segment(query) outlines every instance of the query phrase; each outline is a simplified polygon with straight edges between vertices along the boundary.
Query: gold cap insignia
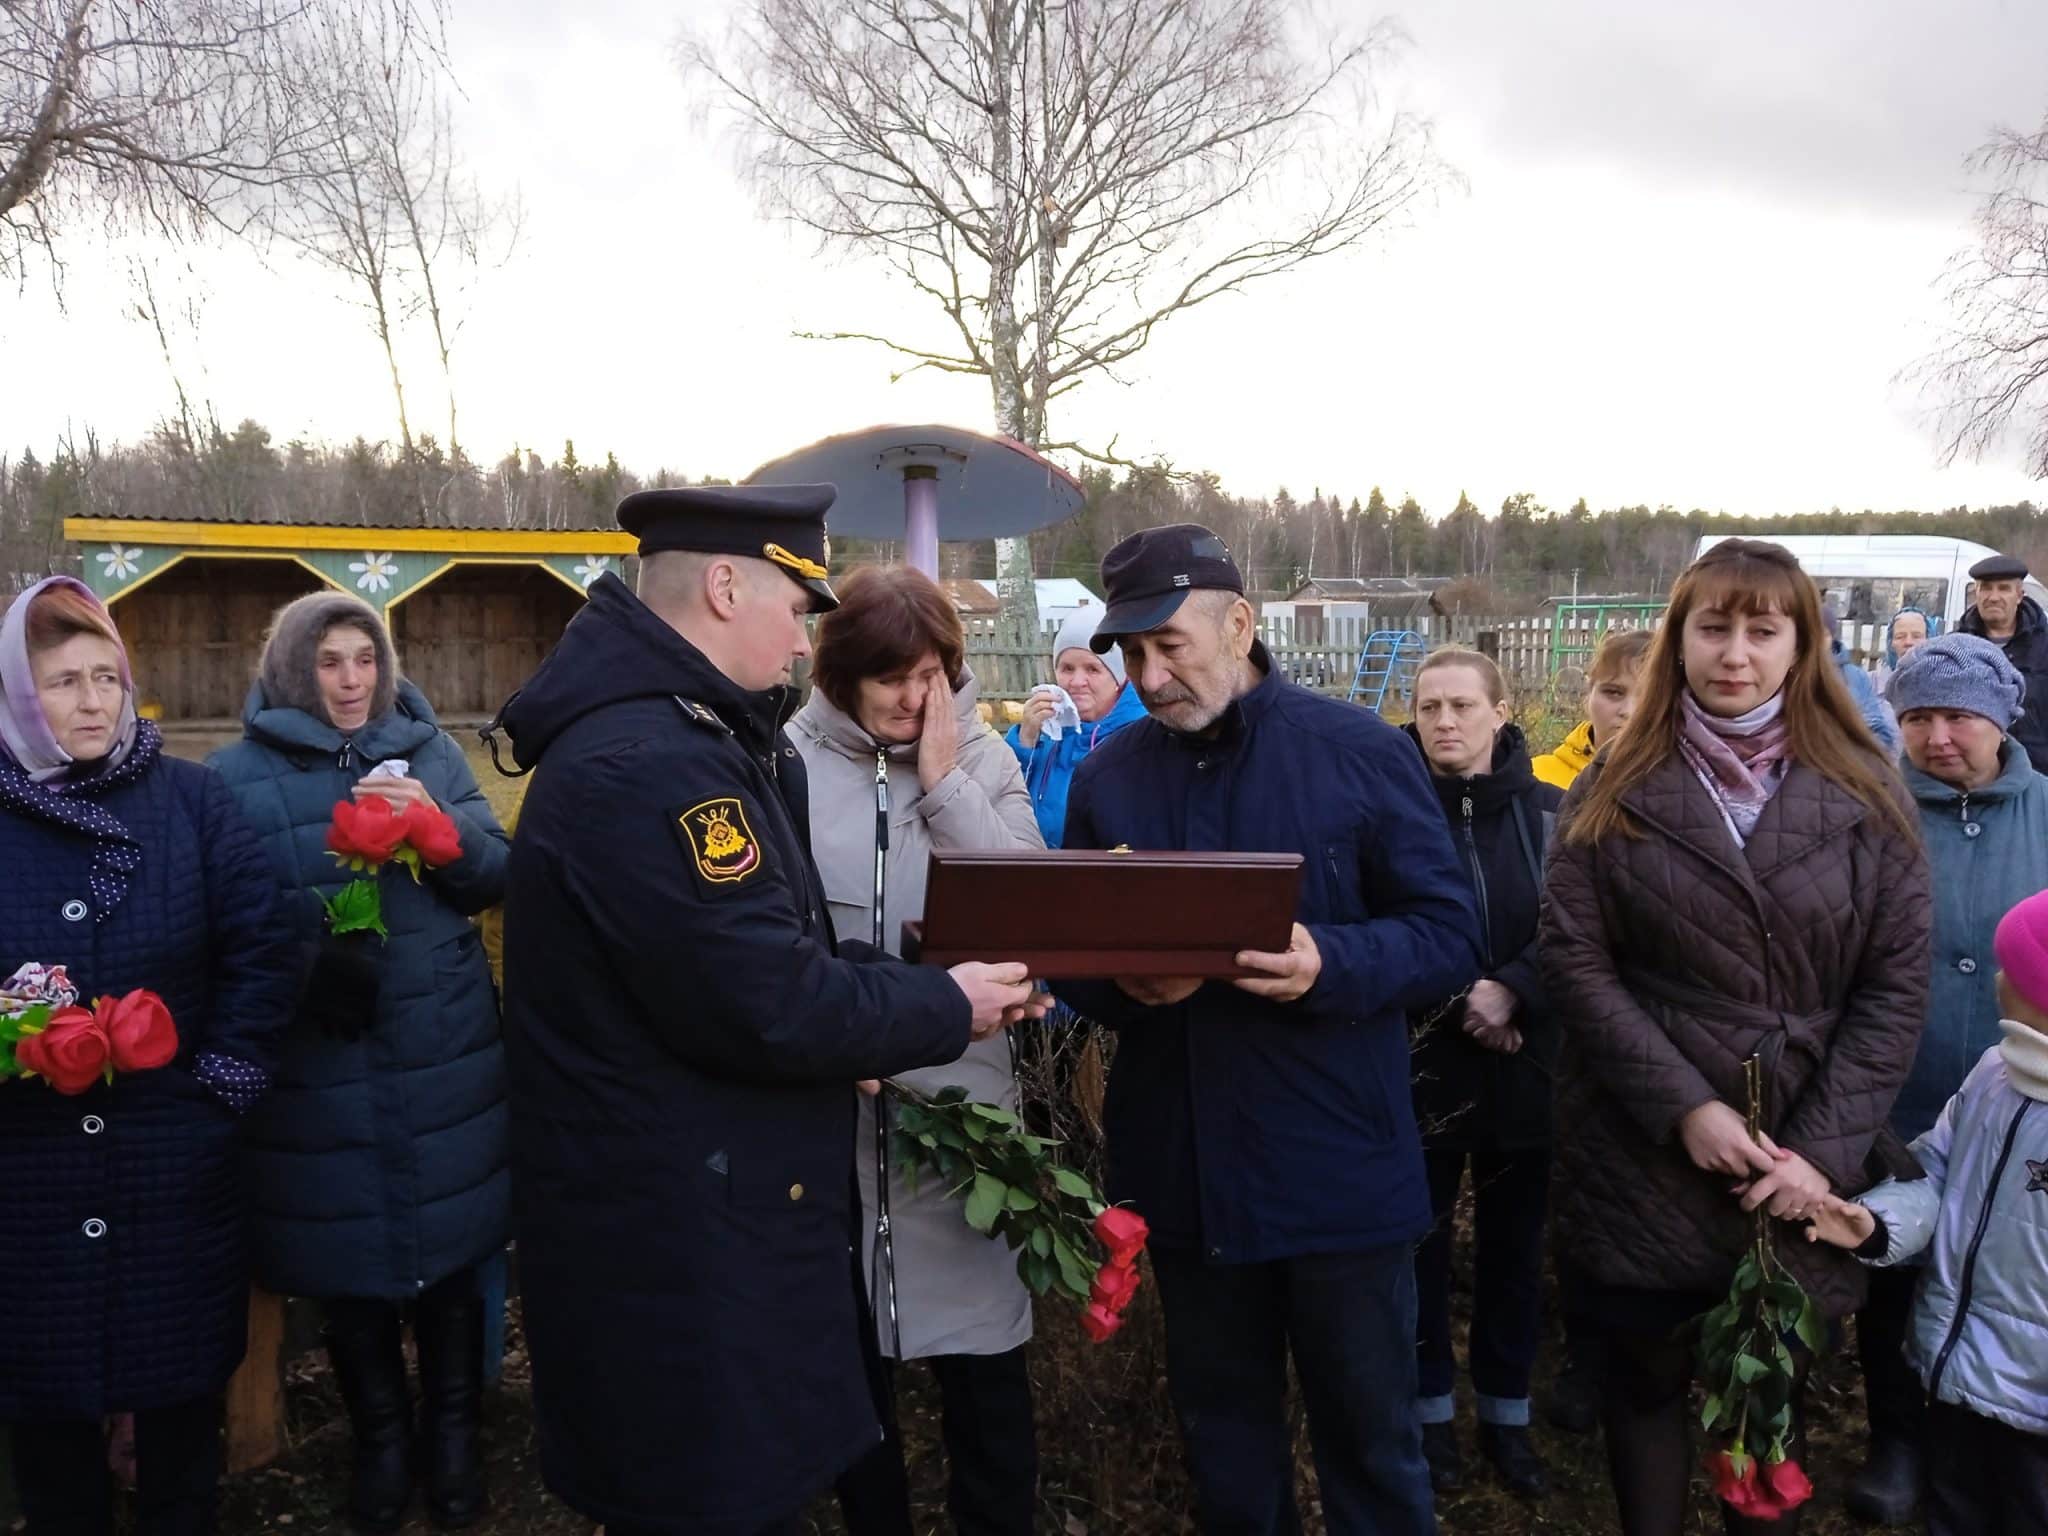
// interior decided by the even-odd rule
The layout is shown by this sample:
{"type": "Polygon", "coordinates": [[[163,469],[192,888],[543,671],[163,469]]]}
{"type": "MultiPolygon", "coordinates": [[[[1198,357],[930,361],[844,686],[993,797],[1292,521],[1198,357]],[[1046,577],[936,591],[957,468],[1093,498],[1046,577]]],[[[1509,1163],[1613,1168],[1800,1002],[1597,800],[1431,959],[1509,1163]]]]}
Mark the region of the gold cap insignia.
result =
{"type": "Polygon", "coordinates": [[[788,551],[778,544],[771,542],[763,546],[764,557],[806,579],[825,580],[829,574],[826,566],[788,551]]]}

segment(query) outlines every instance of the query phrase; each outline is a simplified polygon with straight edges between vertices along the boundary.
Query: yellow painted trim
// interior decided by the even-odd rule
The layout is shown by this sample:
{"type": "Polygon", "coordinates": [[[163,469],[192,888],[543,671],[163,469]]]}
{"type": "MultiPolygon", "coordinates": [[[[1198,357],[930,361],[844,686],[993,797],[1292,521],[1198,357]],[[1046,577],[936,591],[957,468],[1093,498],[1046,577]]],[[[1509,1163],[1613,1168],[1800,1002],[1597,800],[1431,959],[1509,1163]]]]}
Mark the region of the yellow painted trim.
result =
{"type": "Polygon", "coordinates": [[[240,553],[225,551],[221,552],[182,552],[174,556],[163,565],[143,576],[105,599],[109,608],[123,601],[168,571],[188,560],[214,559],[282,560],[297,564],[314,575],[325,585],[341,591],[348,590],[326,573],[297,555],[286,553],[240,553]]]}
{"type": "Polygon", "coordinates": [[[190,546],[204,549],[323,550],[411,552],[502,557],[593,554],[630,555],[638,549],[635,536],[618,530],[503,530],[308,526],[158,521],[94,518],[65,518],[63,533],[67,541],[190,546]]]}
{"type": "Polygon", "coordinates": [[[422,579],[394,596],[383,608],[387,628],[391,624],[397,608],[449,572],[457,568],[491,565],[531,566],[542,570],[555,577],[582,598],[588,599],[588,590],[542,559],[494,556],[449,559],[422,579]]]}

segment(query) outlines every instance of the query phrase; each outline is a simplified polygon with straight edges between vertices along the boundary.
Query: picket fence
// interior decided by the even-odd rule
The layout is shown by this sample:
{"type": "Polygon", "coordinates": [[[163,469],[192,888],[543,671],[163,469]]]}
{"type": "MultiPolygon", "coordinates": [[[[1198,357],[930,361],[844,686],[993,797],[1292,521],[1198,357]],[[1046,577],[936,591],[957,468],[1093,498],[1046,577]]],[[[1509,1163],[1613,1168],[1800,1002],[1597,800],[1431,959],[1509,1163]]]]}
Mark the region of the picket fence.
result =
{"type": "MultiPolygon", "coordinates": [[[[1476,650],[1494,659],[1518,693],[1582,691],[1586,664],[1607,626],[1640,621],[1645,615],[1612,616],[1588,609],[1541,615],[1433,615],[1388,623],[1387,628],[1413,628],[1431,651],[1450,644],[1476,650]]],[[[1350,694],[1362,651],[1381,626],[1377,621],[1324,617],[1310,619],[1272,618],[1261,621],[1259,634],[1283,675],[1317,691],[1342,698],[1350,694]]],[[[968,659],[985,700],[1021,699],[1037,684],[1051,680],[1051,649],[1057,625],[1023,626],[1009,619],[965,618],[968,659]]]]}

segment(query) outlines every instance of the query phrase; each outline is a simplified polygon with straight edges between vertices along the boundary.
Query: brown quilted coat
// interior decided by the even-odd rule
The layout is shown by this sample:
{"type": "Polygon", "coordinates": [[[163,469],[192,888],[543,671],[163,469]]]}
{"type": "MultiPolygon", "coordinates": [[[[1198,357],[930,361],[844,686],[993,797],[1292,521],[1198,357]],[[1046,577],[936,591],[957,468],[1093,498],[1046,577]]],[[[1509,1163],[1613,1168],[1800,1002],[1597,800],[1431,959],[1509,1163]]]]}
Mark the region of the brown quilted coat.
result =
{"type": "MultiPolygon", "coordinates": [[[[1543,967],[1566,1039],[1559,1069],[1554,1233],[1561,1253],[1598,1284],[1709,1295],[1725,1291],[1750,1230],[1725,1176],[1699,1172],[1686,1156],[1676,1128],[1686,1113],[1716,1097],[1744,1109],[1743,1061],[1760,1053],[1766,1066],[1769,1133],[1829,1176],[1838,1194],[1858,1193],[1875,1181],[1865,1164],[1914,1057],[1928,988],[1931,909],[1928,867],[1920,843],[1822,776],[1794,763],[1744,848],[1736,846],[1710,794],[1677,754],[1623,799],[1645,836],[1571,845],[1562,834],[1602,765],[1589,767],[1567,798],[1552,846],[1540,939],[1543,967]]],[[[1860,1305],[1864,1280],[1855,1258],[1781,1227],[1777,1252],[1832,1318],[1860,1305]]]]}

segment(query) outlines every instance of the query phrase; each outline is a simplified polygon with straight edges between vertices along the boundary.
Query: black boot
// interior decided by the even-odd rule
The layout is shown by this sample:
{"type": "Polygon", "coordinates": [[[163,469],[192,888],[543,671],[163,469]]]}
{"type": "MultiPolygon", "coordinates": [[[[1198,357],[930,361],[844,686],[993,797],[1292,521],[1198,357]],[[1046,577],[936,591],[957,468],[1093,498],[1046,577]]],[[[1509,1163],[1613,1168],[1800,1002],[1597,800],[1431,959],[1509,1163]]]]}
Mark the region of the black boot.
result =
{"type": "Polygon", "coordinates": [[[474,1273],[466,1271],[430,1287],[419,1299],[415,1321],[422,1391],[421,1458],[429,1516],[442,1529],[463,1529],[477,1522],[486,1506],[478,1428],[482,1394],[484,1315],[474,1273]]]}
{"type": "Polygon", "coordinates": [[[1844,1499],[1850,1512],[1865,1521],[1885,1526],[1900,1526],[1912,1521],[1922,1496],[1923,1463],[1917,1446],[1898,1439],[1878,1438],[1873,1440],[1866,1462],[1851,1480],[1844,1499]]]}
{"type": "Polygon", "coordinates": [[[375,1301],[349,1300],[327,1302],[327,1348],[349,1416],[354,1437],[353,1468],[348,1503],[349,1520],[356,1529],[382,1536],[401,1525],[411,1493],[411,1401],[401,1344],[400,1315],[395,1305],[375,1301]]]}
{"type": "Polygon", "coordinates": [[[1534,1448],[1527,1426],[1482,1424],[1479,1431],[1480,1449],[1505,1486],[1513,1493],[1527,1498],[1541,1498],[1549,1492],[1550,1485],[1547,1465],[1534,1448]]]}
{"type": "Polygon", "coordinates": [[[1461,1489],[1465,1480],[1464,1462],[1453,1422],[1423,1424],[1423,1449],[1433,1489],[1440,1494],[1461,1489]]]}
{"type": "Polygon", "coordinates": [[[1600,1403],[1597,1362],[1589,1358],[1593,1351],[1574,1347],[1568,1353],[1542,1405],[1545,1416],[1552,1425],[1573,1434],[1590,1434],[1599,1424],[1600,1403]]]}

